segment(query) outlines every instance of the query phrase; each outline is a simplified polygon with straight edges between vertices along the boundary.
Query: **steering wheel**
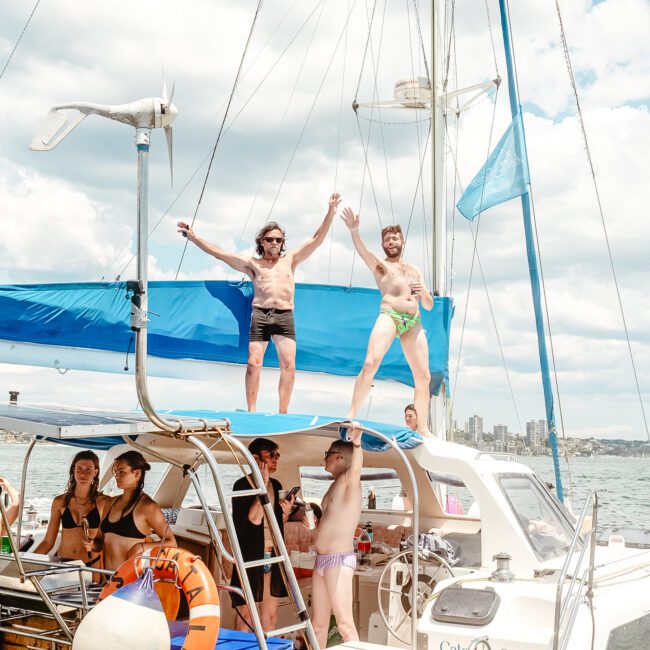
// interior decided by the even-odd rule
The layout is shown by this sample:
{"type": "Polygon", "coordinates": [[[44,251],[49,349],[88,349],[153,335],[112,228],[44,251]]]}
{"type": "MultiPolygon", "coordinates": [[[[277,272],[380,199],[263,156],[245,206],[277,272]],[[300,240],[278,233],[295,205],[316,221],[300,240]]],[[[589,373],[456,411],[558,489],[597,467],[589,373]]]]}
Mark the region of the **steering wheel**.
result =
{"type": "MultiPolygon", "coordinates": [[[[399,634],[399,630],[407,618],[411,616],[413,605],[411,601],[411,593],[414,576],[412,570],[412,550],[401,551],[387,563],[382,572],[377,587],[378,610],[389,634],[408,646],[412,643],[410,638],[406,639],[399,634]],[[398,588],[391,588],[390,581],[393,566],[399,562],[405,564],[408,574],[407,580],[398,588]],[[399,596],[403,612],[399,619],[391,624],[388,619],[388,611],[391,594],[399,596]],[[388,593],[388,605],[384,604],[382,597],[384,593],[388,593]]],[[[452,568],[446,560],[430,550],[425,553],[419,552],[419,561],[422,566],[438,566],[433,575],[421,572],[417,576],[417,601],[415,605],[417,618],[421,616],[428,598],[432,593],[438,581],[438,572],[444,568],[450,577],[455,577],[452,568]]]]}

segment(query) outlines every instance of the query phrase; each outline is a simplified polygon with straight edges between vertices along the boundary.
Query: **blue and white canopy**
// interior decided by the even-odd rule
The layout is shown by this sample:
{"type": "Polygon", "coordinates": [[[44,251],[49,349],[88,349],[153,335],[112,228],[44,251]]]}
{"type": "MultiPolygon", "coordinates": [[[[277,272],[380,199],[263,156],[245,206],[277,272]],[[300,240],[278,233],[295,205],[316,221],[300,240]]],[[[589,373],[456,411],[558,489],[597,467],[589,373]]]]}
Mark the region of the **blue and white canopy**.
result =
{"type": "MultiPolygon", "coordinates": [[[[161,433],[140,411],[130,413],[17,405],[0,405],[0,429],[31,433],[50,441],[84,448],[107,449],[124,442],[123,436],[135,436],[148,433],[161,433]]],[[[205,420],[210,425],[216,425],[239,437],[270,437],[298,433],[310,433],[344,437],[346,424],[343,418],[308,415],[254,413],[235,411],[184,410],[180,411],[165,411],[163,415],[195,420],[205,420]]],[[[402,449],[411,449],[421,444],[422,439],[418,434],[405,427],[371,421],[357,420],[363,429],[370,432],[375,431],[395,440],[402,449]]],[[[362,435],[362,447],[367,451],[384,451],[390,447],[367,432],[362,435]]]]}

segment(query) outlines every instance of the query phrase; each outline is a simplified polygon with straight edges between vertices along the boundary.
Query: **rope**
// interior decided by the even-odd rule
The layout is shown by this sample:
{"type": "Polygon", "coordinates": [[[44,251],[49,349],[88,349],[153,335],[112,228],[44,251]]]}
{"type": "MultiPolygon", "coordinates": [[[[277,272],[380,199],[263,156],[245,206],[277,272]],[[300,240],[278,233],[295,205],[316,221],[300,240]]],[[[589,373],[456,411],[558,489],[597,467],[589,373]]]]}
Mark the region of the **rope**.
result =
{"type": "MultiPolygon", "coordinates": [[[[224,128],[230,107],[237,87],[248,48],[250,44],[255,26],[264,0],[259,0],[249,32],[245,46],[237,71],[233,85],[224,114],[217,138],[212,151],[208,167],[203,184],[190,226],[192,228],[195,222],[199,207],[203,198],[214,159],[224,128]]],[[[177,281],[189,241],[185,240],[183,250],[175,277],[177,281]]]]}
{"type": "Polygon", "coordinates": [[[636,388],[645,429],[648,440],[650,440],[650,432],[644,406],[627,324],[624,312],[622,300],[607,229],[604,212],[597,183],[594,165],[590,149],[576,83],[573,71],[560,9],[559,0],[555,1],[560,28],[561,41],[571,85],[573,92],[582,135],[587,157],[587,161],[592,178],[595,195],[603,231],[618,303],[633,372],[636,388]]]}
{"type": "Polygon", "coordinates": [[[18,46],[22,39],[40,3],[40,0],[37,0],[22,30],[0,74],[0,80],[3,76],[8,67],[16,51],[18,46]]]}

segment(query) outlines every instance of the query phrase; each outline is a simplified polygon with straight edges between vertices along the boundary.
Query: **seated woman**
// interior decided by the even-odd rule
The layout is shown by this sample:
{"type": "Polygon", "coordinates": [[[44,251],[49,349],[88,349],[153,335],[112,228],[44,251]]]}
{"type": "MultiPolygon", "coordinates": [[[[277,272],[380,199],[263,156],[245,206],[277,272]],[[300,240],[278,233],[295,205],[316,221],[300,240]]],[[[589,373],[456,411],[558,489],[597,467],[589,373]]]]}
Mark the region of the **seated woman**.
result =
{"type": "Polygon", "coordinates": [[[46,554],[53,548],[61,527],[61,538],[57,554],[63,558],[84,560],[89,567],[100,561],[99,552],[88,550],[87,543],[93,539],[97,533],[102,515],[109,499],[99,492],[99,458],[92,450],[78,452],[73,458],[69,468],[69,477],[65,492],[54,499],[47,531],[43,540],[36,548],[34,552],[46,554]]]}
{"type": "MultiPolygon", "coordinates": [[[[6,507],[6,514],[10,527],[17,518],[20,508],[20,495],[6,478],[0,476],[0,498],[4,498],[1,493],[6,492],[9,496],[11,504],[6,507]]],[[[0,517],[0,536],[7,534],[4,530],[2,520],[0,517]]]]}
{"type": "Polygon", "coordinates": [[[101,522],[98,536],[88,547],[94,550],[104,547],[104,569],[116,570],[130,557],[150,549],[158,549],[161,544],[157,542],[145,542],[147,536],[153,531],[162,541],[162,546],[176,546],[176,540],[169,528],[161,509],[156,502],[143,492],[146,471],[151,467],[138,451],[128,451],[117,457],[113,465],[113,470],[117,487],[123,490],[122,494],[113,498],[101,522]]]}

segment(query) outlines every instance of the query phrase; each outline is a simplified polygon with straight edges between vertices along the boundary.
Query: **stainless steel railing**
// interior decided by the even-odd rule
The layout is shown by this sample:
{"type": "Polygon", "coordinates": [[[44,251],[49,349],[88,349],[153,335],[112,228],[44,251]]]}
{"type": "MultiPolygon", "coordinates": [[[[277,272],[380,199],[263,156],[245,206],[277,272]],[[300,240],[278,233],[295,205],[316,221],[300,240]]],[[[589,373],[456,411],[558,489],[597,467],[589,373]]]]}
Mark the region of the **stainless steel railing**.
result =
{"type": "Polygon", "coordinates": [[[583,594],[590,600],[593,590],[593,582],[598,500],[596,491],[591,490],[576,525],[576,529],[569,548],[566,559],[559,576],[556,595],[553,643],[553,650],[564,650],[567,646],[583,594]],[[580,535],[590,507],[592,512],[592,518],[589,545],[580,535]],[[589,561],[586,569],[581,570],[587,549],[590,548],[589,561]],[[565,593],[565,582],[573,565],[571,580],[565,593]],[[582,544],[576,560],[574,555],[579,544],[582,544]]]}

